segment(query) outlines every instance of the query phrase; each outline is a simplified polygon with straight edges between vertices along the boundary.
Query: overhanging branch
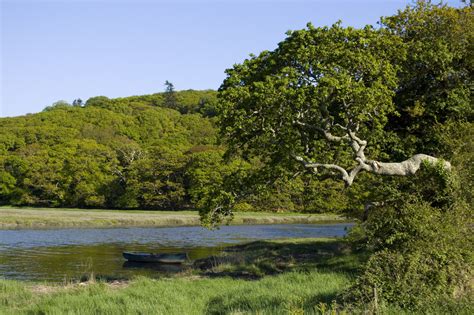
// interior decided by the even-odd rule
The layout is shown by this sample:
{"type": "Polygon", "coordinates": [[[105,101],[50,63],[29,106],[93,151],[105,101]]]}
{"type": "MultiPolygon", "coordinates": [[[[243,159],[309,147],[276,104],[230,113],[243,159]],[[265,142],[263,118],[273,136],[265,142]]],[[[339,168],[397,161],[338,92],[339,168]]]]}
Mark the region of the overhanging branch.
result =
{"type": "Polygon", "coordinates": [[[452,165],[448,162],[425,154],[417,154],[406,160],[401,162],[395,162],[389,163],[366,159],[364,151],[367,145],[367,141],[360,139],[351,129],[344,127],[348,133],[344,136],[334,136],[329,131],[313,126],[313,128],[322,132],[328,141],[339,142],[343,140],[347,140],[354,153],[354,160],[358,163],[354,168],[348,171],[339,165],[335,164],[319,163],[307,161],[301,156],[294,156],[296,160],[303,164],[305,168],[310,168],[317,172],[319,167],[329,170],[334,170],[340,173],[342,179],[348,186],[352,185],[355,178],[361,171],[365,171],[376,174],[385,175],[391,175],[406,176],[414,174],[419,170],[423,162],[434,165],[441,162],[446,170],[450,170],[452,165]]]}
{"type": "Polygon", "coordinates": [[[331,164],[317,163],[306,161],[303,157],[299,156],[294,156],[296,160],[303,164],[305,166],[304,167],[313,169],[316,172],[318,172],[318,168],[331,169],[340,172],[343,179],[349,176],[346,170],[340,166],[335,164],[331,164]]]}

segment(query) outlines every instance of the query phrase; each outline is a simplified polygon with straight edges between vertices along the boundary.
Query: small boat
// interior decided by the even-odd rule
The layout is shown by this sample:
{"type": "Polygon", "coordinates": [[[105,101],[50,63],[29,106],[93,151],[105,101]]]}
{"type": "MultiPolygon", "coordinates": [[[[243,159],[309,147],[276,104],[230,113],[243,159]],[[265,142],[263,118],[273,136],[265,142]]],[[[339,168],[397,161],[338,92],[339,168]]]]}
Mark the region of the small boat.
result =
{"type": "Polygon", "coordinates": [[[186,253],[163,253],[159,254],[149,253],[124,252],[123,257],[129,261],[138,262],[164,263],[171,264],[179,264],[185,262],[188,257],[186,253]]]}

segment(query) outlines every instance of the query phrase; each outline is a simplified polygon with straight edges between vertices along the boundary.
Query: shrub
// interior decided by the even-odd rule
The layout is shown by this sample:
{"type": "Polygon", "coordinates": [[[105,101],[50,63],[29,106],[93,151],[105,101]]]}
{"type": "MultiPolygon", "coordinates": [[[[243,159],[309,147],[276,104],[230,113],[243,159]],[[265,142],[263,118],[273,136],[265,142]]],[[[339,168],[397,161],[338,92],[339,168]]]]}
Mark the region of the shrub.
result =
{"type": "Polygon", "coordinates": [[[439,167],[429,167],[425,165],[424,170],[415,176],[396,179],[380,193],[387,199],[381,206],[374,207],[368,215],[367,219],[351,237],[358,238],[359,244],[363,244],[374,252],[356,283],[344,295],[345,300],[352,303],[373,303],[375,299],[408,309],[419,309],[442,299],[447,300],[461,298],[469,292],[469,282],[472,278],[473,247],[474,241],[469,225],[472,212],[468,204],[464,201],[460,192],[463,188],[455,172],[448,174],[439,167]]]}

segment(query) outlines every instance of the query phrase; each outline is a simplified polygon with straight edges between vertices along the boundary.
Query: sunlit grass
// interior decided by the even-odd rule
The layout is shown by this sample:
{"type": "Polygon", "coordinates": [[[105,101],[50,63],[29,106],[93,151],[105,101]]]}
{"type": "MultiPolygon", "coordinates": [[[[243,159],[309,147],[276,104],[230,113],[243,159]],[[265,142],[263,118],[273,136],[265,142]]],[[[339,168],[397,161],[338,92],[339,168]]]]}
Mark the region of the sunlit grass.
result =
{"type": "Polygon", "coordinates": [[[0,312],[4,314],[46,314],[160,314],[225,314],[241,312],[260,312],[270,314],[287,314],[290,309],[310,309],[316,307],[319,302],[331,302],[339,291],[350,284],[350,276],[344,274],[321,272],[300,273],[295,272],[273,277],[267,277],[258,281],[235,280],[229,277],[209,279],[169,279],[153,280],[139,277],[124,288],[114,289],[103,283],[90,284],[48,293],[32,294],[30,288],[20,283],[9,281],[2,281],[0,312]]]}
{"type": "MultiPolygon", "coordinates": [[[[108,210],[86,209],[44,208],[24,208],[0,207],[0,228],[30,228],[53,227],[103,227],[126,226],[188,226],[200,224],[199,216],[197,211],[155,211],[133,210],[108,210]]],[[[244,213],[237,213],[232,224],[256,224],[311,223],[340,222],[345,219],[335,214],[310,214],[246,212],[244,213]]]]}

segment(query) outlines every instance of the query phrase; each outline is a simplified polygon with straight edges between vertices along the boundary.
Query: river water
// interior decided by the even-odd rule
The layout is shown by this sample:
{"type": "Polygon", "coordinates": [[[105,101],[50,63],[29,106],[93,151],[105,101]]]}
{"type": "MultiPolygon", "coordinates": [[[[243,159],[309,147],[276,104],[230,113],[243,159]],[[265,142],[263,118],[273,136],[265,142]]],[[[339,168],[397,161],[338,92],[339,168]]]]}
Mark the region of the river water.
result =
{"type": "Polygon", "coordinates": [[[199,227],[143,228],[139,227],[123,228],[102,228],[19,230],[0,230],[0,278],[22,280],[62,282],[75,281],[86,275],[93,273],[97,276],[106,279],[127,279],[136,275],[156,276],[180,271],[184,266],[152,264],[132,264],[125,261],[122,256],[123,251],[154,252],[187,252],[191,262],[217,253],[227,246],[251,241],[292,238],[342,237],[353,224],[349,223],[333,224],[245,225],[224,226],[217,230],[212,231],[199,227]]]}

